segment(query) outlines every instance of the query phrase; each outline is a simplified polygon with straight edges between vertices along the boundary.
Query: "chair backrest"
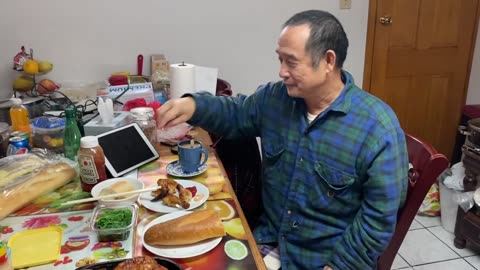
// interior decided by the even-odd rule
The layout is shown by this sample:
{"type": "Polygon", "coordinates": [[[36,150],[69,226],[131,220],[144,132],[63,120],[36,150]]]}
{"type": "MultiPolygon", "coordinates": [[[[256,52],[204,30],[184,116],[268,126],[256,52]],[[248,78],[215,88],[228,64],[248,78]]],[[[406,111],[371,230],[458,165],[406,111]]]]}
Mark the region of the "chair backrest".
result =
{"type": "Polygon", "coordinates": [[[390,270],[394,259],[419,208],[433,183],[437,180],[438,176],[449,166],[449,160],[442,154],[438,153],[430,144],[423,141],[406,133],[406,139],[409,161],[414,167],[409,170],[408,177],[409,184],[408,187],[407,198],[404,205],[398,214],[396,229],[392,238],[387,248],[378,260],[377,269],[382,270],[390,270]]]}

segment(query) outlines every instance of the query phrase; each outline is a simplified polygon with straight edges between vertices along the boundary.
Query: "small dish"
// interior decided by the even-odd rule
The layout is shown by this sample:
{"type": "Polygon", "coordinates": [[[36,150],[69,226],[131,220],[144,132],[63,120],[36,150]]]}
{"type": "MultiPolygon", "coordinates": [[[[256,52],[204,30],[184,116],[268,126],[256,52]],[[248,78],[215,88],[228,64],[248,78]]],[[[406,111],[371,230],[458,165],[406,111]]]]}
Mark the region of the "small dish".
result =
{"type": "Polygon", "coordinates": [[[39,265],[50,263],[56,261],[60,257],[60,253],[62,236],[62,229],[59,227],[46,227],[46,228],[26,230],[15,234],[8,240],[8,245],[12,251],[12,263],[14,268],[24,268],[39,265]]]}
{"type": "Polygon", "coordinates": [[[182,169],[178,160],[177,160],[168,164],[166,168],[168,174],[178,177],[191,177],[196,176],[201,174],[207,170],[207,164],[202,165],[204,166],[199,167],[197,171],[195,172],[189,173],[185,173],[182,169]]]}
{"type": "MultiPolygon", "coordinates": [[[[144,183],[134,178],[124,177],[118,178],[113,178],[99,183],[92,188],[91,193],[93,197],[98,197],[105,188],[112,187],[113,185],[117,185],[122,182],[126,182],[132,186],[133,190],[139,190],[144,188],[144,183]]],[[[136,202],[140,194],[135,194],[128,197],[121,199],[116,199],[112,198],[108,199],[102,199],[98,200],[100,204],[113,207],[122,206],[127,206],[132,204],[136,202]]],[[[120,192],[124,192],[129,190],[119,190],[120,192]]]]}
{"type": "Polygon", "coordinates": [[[97,233],[98,241],[102,242],[123,241],[128,239],[130,232],[135,225],[137,219],[138,207],[134,204],[127,207],[117,207],[97,206],[94,210],[93,215],[90,222],[90,228],[97,233]],[[120,210],[126,210],[131,212],[131,217],[129,221],[124,224],[126,225],[116,228],[99,228],[97,223],[102,217],[104,215],[109,212],[111,213],[114,211],[118,211],[120,210]]]}
{"type": "Polygon", "coordinates": [[[147,230],[153,226],[157,224],[181,217],[188,214],[193,213],[190,211],[180,211],[167,214],[159,217],[150,222],[144,229],[142,233],[142,241],[143,245],[147,250],[156,255],[169,258],[188,258],[200,255],[205,253],[211,250],[217,246],[221,242],[223,237],[218,237],[205,240],[194,244],[173,246],[152,246],[145,243],[144,237],[147,230]]]}
{"type": "Polygon", "coordinates": [[[156,212],[163,213],[168,213],[180,211],[185,210],[191,210],[200,206],[207,201],[209,195],[209,191],[207,187],[200,183],[194,181],[188,180],[174,180],[185,188],[194,187],[198,190],[197,191],[196,195],[191,199],[190,203],[190,207],[187,209],[183,209],[175,207],[168,206],[164,204],[161,200],[154,202],[150,201],[154,198],[151,194],[151,192],[142,193],[139,200],[142,205],[148,209],[156,212]]]}

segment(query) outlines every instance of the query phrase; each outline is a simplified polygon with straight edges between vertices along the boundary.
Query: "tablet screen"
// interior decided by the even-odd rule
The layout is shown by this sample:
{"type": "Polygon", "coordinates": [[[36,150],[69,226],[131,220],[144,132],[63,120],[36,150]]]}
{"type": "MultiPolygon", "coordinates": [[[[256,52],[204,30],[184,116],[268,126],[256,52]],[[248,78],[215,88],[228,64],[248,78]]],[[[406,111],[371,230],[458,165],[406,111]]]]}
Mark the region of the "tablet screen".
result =
{"type": "Polygon", "coordinates": [[[139,127],[135,124],[131,124],[97,136],[100,144],[103,149],[105,155],[107,166],[112,176],[116,177],[128,172],[146,163],[155,159],[159,156],[154,147],[148,140],[139,127]]]}

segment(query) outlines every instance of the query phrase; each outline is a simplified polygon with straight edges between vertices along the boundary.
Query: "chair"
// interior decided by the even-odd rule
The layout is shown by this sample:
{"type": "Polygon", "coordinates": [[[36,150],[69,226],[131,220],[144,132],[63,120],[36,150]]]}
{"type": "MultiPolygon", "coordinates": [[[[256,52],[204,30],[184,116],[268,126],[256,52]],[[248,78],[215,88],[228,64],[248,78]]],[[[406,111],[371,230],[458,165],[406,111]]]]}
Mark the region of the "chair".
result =
{"type": "Polygon", "coordinates": [[[393,236],[388,246],[378,260],[377,267],[378,270],[390,270],[395,257],[418,210],[428,191],[437,178],[449,165],[449,161],[444,155],[439,153],[429,144],[406,133],[406,139],[409,161],[414,167],[408,171],[408,180],[409,182],[407,196],[404,206],[398,213],[397,225],[393,236]]]}

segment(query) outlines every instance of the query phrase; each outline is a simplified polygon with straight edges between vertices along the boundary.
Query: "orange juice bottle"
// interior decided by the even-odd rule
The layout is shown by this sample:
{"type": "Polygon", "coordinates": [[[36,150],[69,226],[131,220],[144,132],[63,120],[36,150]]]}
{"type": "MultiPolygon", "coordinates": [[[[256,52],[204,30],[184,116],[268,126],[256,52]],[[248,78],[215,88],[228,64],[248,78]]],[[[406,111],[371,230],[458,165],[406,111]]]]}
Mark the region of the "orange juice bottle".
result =
{"type": "Polygon", "coordinates": [[[13,105],[10,109],[10,115],[12,126],[12,131],[21,131],[25,132],[29,135],[30,145],[32,141],[32,140],[30,124],[29,118],[28,111],[26,107],[22,105],[22,100],[18,98],[12,98],[11,100],[13,104],[13,105]]]}

